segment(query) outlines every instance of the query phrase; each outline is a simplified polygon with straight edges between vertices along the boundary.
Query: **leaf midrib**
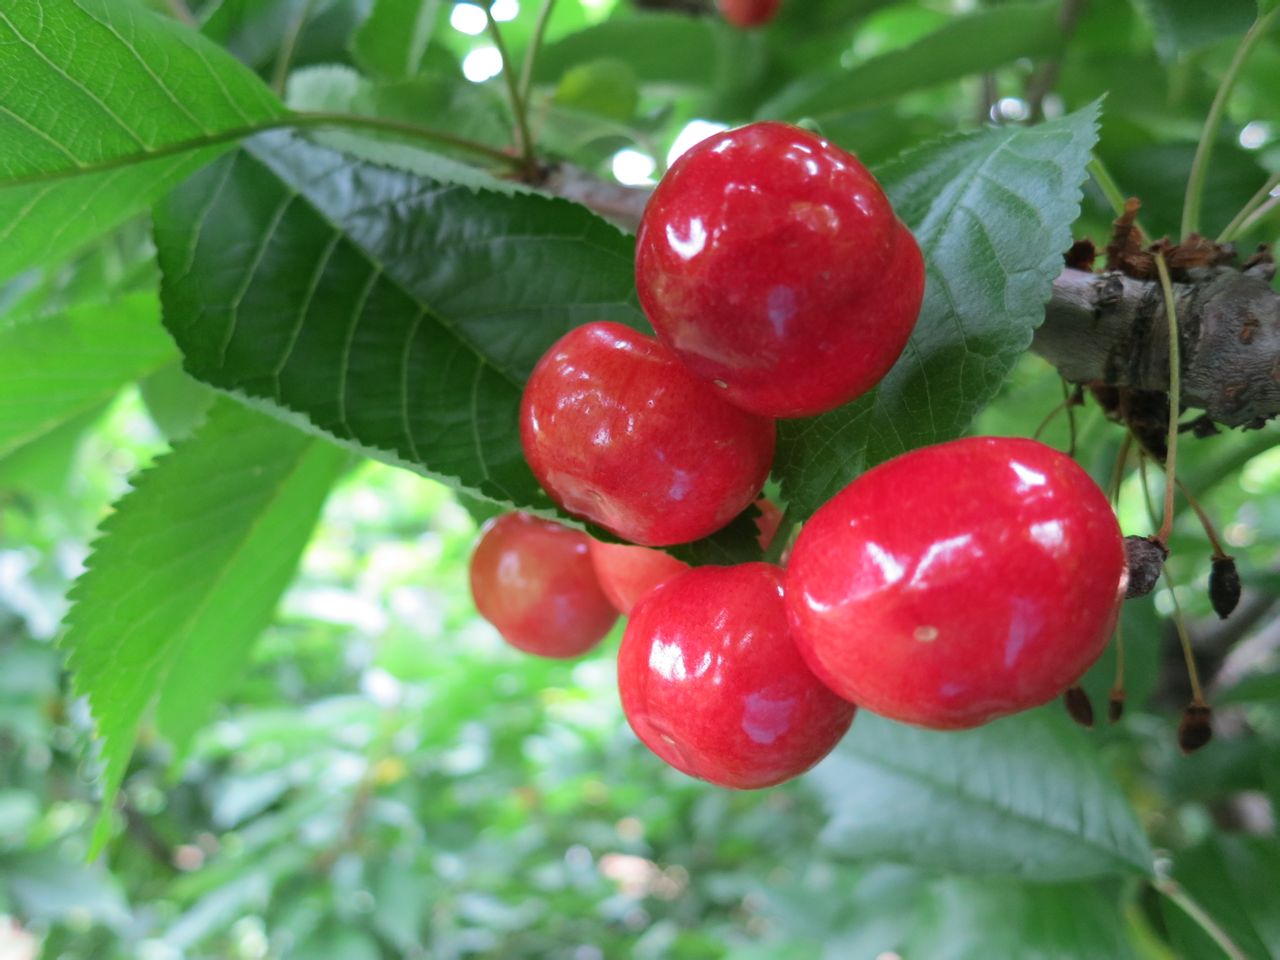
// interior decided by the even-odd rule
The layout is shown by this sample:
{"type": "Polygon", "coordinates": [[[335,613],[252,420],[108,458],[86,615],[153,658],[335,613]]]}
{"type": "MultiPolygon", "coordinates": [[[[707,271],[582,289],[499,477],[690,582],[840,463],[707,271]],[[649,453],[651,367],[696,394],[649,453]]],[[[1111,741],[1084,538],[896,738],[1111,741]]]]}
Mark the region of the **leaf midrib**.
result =
{"type": "MultiPolygon", "coordinates": [[[[993,799],[963,790],[959,785],[932,778],[920,768],[896,764],[879,754],[868,754],[854,743],[843,751],[872,766],[881,768],[905,779],[924,785],[939,794],[957,799],[969,807],[988,813],[994,811],[1010,819],[1073,842],[1082,842],[1090,848],[1103,854],[1107,860],[1132,867],[1136,866],[1148,873],[1152,872],[1150,865],[1141,865],[1104,846],[1088,834],[1074,833],[993,799]]],[[[1110,831],[1111,821],[1109,817],[1105,819],[1110,831]]]]}

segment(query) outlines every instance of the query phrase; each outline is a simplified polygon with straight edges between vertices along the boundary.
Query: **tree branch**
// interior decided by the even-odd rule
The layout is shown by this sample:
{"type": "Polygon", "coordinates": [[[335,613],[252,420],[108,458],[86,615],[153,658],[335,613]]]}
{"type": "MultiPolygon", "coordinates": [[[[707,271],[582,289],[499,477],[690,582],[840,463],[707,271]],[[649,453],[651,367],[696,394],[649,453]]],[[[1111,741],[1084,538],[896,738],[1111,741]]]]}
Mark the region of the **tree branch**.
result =
{"type": "MultiPolygon", "coordinates": [[[[1176,309],[1180,322],[1184,405],[1203,409],[1213,421],[1228,426],[1258,425],[1280,413],[1280,298],[1270,289],[1271,264],[1262,264],[1243,272],[1228,268],[1213,268],[1196,273],[1191,283],[1174,284],[1176,309]]],[[[1112,273],[1097,274],[1067,268],[1055,281],[1043,325],[1036,333],[1031,349],[1052,363],[1069,382],[1096,382],[1155,391],[1169,390],[1169,346],[1164,304],[1159,284],[1112,273]]]]}
{"type": "MultiPolygon", "coordinates": [[[[1181,344],[1183,405],[1203,409],[1214,422],[1227,426],[1256,426],[1280,413],[1280,297],[1269,287],[1275,265],[1265,261],[1243,271],[1222,267],[1192,270],[1192,282],[1173,284],[1181,344]]],[[[1068,382],[1092,382],[1164,392],[1169,389],[1169,342],[1163,295],[1159,282],[1138,280],[1116,273],[1095,273],[1067,268],[1056,278],[1042,324],[1030,348],[1054,365],[1068,382]]],[[[634,231],[639,224],[650,190],[608,182],[572,165],[561,164],[550,171],[543,189],[583,204],[624,229],[634,231]]]]}

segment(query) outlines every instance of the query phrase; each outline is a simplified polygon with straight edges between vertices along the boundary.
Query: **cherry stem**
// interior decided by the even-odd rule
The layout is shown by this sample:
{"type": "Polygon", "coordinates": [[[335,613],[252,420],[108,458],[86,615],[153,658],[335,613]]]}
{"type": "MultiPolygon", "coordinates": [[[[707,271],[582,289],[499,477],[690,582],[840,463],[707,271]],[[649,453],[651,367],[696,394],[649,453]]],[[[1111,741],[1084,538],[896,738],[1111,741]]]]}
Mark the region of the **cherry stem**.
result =
{"type": "Polygon", "coordinates": [[[520,100],[527,110],[530,100],[535,62],[543,43],[548,22],[556,0],[543,0],[536,19],[531,39],[523,59],[518,88],[520,100]]]}
{"type": "Polygon", "coordinates": [[[1153,882],[1153,887],[1184,911],[1223,951],[1230,960],[1248,960],[1247,954],[1234,942],[1230,936],[1198,902],[1192,898],[1178,882],[1168,876],[1158,876],[1153,882]]]}
{"type": "Polygon", "coordinates": [[[1217,239],[1217,243],[1224,244],[1230,242],[1253,226],[1264,214],[1259,208],[1265,206],[1269,207],[1275,198],[1273,193],[1280,185],[1280,173],[1271,175],[1223,230],[1217,239]]]}
{"type": "Polygon", "coordinates": [[[1065,410],[1068,418],[1069,441],[1067,455],[1073,457],[1075,456],[1076,439],[1077,428],[1074,410],[1075,402],[1069,385],[1064,378],[1061,382],[1064,399],[1053,407],[1041,422],[1033,434],[1032,439],[1039,440],[1042,434],[1060,413],[1065,410]]]}
{"type": "Polygon", "coordinates": [[[1133,438],[1132,433],[1126,433],[1121,443],[1117,456],[1110,481],[1108,493],[1113,505],[1118,507],[1121,483],[1132,446],[1133,438]]]}
{"type": "Polygon", "coordinates": [[[1188,630],[1176,593],[1176,587],[1166,566],[1163,573],[1173,606],[1173,618],[1179,637],[1192,694],[1192,705],[1204,707],[1207,703],[1204,698],[1188,630]]]}
{"type": "Polygon", "coordinates": [[[272,88],[278,95],[283,96],[285,92],[289,71],[297,44],[315,5],[315,0],[306,0],[294,18],[289,24],[282,41],[273,70],[271,84],[272,88]]]}
{"type": "Polygon", "coordinates": [[[1117,692],[1123,693],[1125,682],[1125,647],[1122,626],[1118,619],[1114,634],[1116,649],[1116,667],[1112,690],[1113,694],[1117,692]]]}
{"type": "Polygon", "coordinates": [[[1177,480],[1176,484],[1183,497],[1196,514],[1212,547],[1214,559],[1224,559],[1228,557],[1222,546],[1212,522],[1200,503],[1193,497],[1181,480],[1177,480]]]}
{"type": "Polygon", "coordinates": [[[1169,354],[1170,376],[1169,402],[1170,408],[1166,460],[1165,464],[1166,482],[1163,519],[1156,539],[1167,550],[1173,522],[1177,451],[1179,434],[1180,400],[1180,341],[1174,296],[1171,280],[1163,254],[1157,252],[1155,260],[1164,297],[1169,333],[1169,354]]]}
{"type": "Polygon", "coordinates": [[[529,131],[526,105],[521,96],[512,62],[491,8],[491,1],[484,4],[484,8],[489,32],[503,64],[502,74],[507,87],[515,122],[515,148],[522,160],[526,174],[532,173],[536,167],[532,139],[529,131]]]}
{"type": "Polygon", "coordinates": [[[1088,172],[1103,194],[1115,215],[1119,216],[1124,213],[1126,197],[1100,158],[1095,154],[1091,158],[1087,166],[1088,172]]]}
{"type": "MultiPolygon", "coordinates": [[[[1189,636],[1176,594],[1176,588],[1166,564],[1162,571],[1173,606],[1173,618],[1179,637],[1193,697],[1192,704],[1199,706],[1207,706],[1200,683],[1189,636]]],[[[1155,516],[1144,459],[1140,459],[1139,466],[1142,488],[1147,508],[1153,525],[1155,521],[1155,516]]]]}
{"type": "Polygon", "coordinates": [[[779,565],[782,557],[790,543],[797,523],[792,517],[791,510],[789,506],[784,510],[772,539],[765,553],[764,561],[771,564],[779,565]]]}
{"type": "Polygon", "coordinates": [[[198,28],[199,24],[196,18],[184,0],[167,0],[167,5],[174,18],[179,21],[188,26],[198,28]]]}
{"type": "Polygon", "coordinates": [[[1239,232],[1246,233],[1273,211],[1280,202],[1280,195],[1272,196],[1246,217],[1239,226],[1239,232]]]}
{"type": "Polygon", "coordinates": [[[1184,202],[1181,229],[1183,239],[1198,230],[1203,189],[1207,176],[1209,161],[1226,108],[1228,100],[1244,64],[1265,33],[1280,13],[1280,6],[1256,19],[1239,44],[1231,62],[1223,76],[1207,115],[1188,178],[1184,202]]]}
{"type": "Polygon", "coordinates": [[[1032,439],[1039,440],[1045,430],[1062,411],[1069,406],[1066,400],[1055,405],[1043,419],[1033,434],[1032,439]]]}

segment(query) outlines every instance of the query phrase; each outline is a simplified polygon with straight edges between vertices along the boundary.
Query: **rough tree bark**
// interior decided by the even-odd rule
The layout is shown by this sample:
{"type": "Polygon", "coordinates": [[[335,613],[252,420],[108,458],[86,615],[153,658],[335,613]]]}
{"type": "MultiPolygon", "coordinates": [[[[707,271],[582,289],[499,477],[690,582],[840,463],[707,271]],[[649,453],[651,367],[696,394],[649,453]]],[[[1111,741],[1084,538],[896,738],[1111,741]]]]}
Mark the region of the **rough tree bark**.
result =
{"type": "MultiPolygon", "coordinates": [[[[1174,284],[1182,358],[1182,400],[1185,407],[1201,409],[1215,422],[1229,427],[1256,426],[1280,414],[1280,297],[1269,286],[1275,265],[1265,262],[1242,272],[1225,266],[1192,271],[1191,282],[1174,284]]],[[[1098,383],[1164,392],[1169,388],[1168,328],[1162,292],[1157,282],[1138,280],[1119,274],[1065,269],[1054,282],[1043,325],[1036,332],[1031,349],[1054,365],[1072,383],[1098,383]]],[[[543,189],[586,205],[624,229],[636,230],[649,190],[605,182],[577,168],[562,166],[550,170],[543,189]]]]}
{"type": "MultiPolygon", "coordinates": [[[[1182,360],[1182,400],[1185,406],[1201,409],[1215,422],[1228,426],[1257,426],[1280,413],[1280,299],[1269,284],[1275,266],[1267,263],[1242,272],[1222,267],[1195,272],[1190,283],[1174,284],[1182,360]]],[[[1132,279],[1115,272],[1097,274],[1067,268],[1054,282],[1052,297],[1046,306],[1045,322],[1036,333],[1031,348],[1058,368],[1065,379],[1077,383],[1101,382],[1112,385],[1158,391],[1169,389],[1169,335],[1163,295],[1159,283],[1132,279]]]]}

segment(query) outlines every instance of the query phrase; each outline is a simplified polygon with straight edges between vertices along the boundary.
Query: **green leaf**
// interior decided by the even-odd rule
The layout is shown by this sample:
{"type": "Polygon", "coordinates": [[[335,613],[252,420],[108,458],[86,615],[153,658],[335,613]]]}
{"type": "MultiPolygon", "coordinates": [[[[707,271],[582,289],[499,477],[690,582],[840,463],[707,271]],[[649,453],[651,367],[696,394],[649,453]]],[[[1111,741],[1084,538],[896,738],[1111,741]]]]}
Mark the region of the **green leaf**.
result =
{"type": "MultiPolygon", "coordinates": [[[[1174,865],[1175,877],[1191,896],[1227,933],[1250,960],[1280,960],[1280,901],[1276,895],[1280,887],[1280,843],[1273,837],[1216,834],[1195,848],[1177,856],[1174,865]]],[[[1174,945],[1184,957],[1218,957],[1221,951],[1178,905],[1164,898],[1160,905],[1174,945]]]]}
{"type": "Polygon", "coordinates": [[[292,66],[304,66],[319,63],[342,63],[347,61],[349,40],[368,10],[368,3],[345,0],[216,0],[200,29],[203,34],[227,49],[246,65],[265,74],[273,70],[285,38],[292,35],[296,36],[291,58],[292,66]]]}
{"type": "Polygon", "coordinates": [[[1224,704],[1280,702],[1280,671],[1267,673],[1256,673],[1246,676],[1215,698],[1215,703],[1224,704]]]}
{"type": "Polygon", "coordinates": [[[7,885],[21,912],[32,918],[48,922],[75,920],[95,922],[122,932],[132,918],[119,881],[100,863],[82,863],[64,856],[59,844],[36,851],[22,852],[0,858],[0,885],[7,885]]]}
{"type": "Polygon", "coordinates": [[[646,14],[632,17],[618,17],[573,33],[544,47],[535,65],[534,79],[543,83],[555,83],[572,67],[603,59],[619,60],[628,64],[642,83],[697,87],[711,85],[721,58],[714,31],[707,18],[696,18],[675,14],[646,14]]]}
{"type": "Polygon", "coordinates": [[[202,172],[158,206],[155,214],[166,324],[183,350],[188,372],[211,385],[245,395],[279,415],[302,414],[318,429],[358,449],[502,503],[546,510],[550,506],[524,461],[518,435],[518,406],[524,380],[545,349],[570,328],[600,318],[641,325],[633,283],[632,240],[578,205],[530,193],[508,196],[435,182],[359,161],[286,135],[272,134],[202,172]]]}
{"type": "Polygon", "coordinates": [[[0,458],[105,405],[125,385],[152,373],[176,359],[175,348],[159,322],[159,304],[155,293],[140,293],[112,301],[75,307],[60,315],[29,319],[8,325],[0,324],[0,458]]]}
{"type": "MultiPolygon", "coordinates": [[[[204,427],[143,474],[105,522],[83,574],[70,592],[73,603],[63,641],[77,692],[88,697],[102,747],[105,806],[108,810],[123,776],[144,712],[155,704],[159,730],[182,751],[190,737],[242,671],[250,644],[266,625],[297,564],[329,490],[348,458],[341,450],[225,400],[212,411],[204,427]]],[[[110,830],[105,811],[94,834],[94,849],[100,849],[110,830]]]]}
{"type": "Polygon", "coordinates": [[[563,106],[621,121],[629,120],[634,114],[640,101],[635,72],[624,60],[602,59],[573,67],[565,73],[556,89],[554,101],[563,106]]]}
{"type": "Polygon", "coordinates": [[[1040,57],[1056,52],[1063,42],[1057,20],[1060,4],[1055,0],[1042,0],[1038,2],[1004,4],[956,17],[935,31],[902,48],[893,50],[837,73],[805,77],[760,108],[758,118],[790,118],[836,114],[887,101],[906,93],[1000,67],[1023,57],[1040,57]]]}
{"type": "Polygon", "coordinates": [[[440,0],[375,0],[373,10],[353,38],[353,51],[361,66],[371,74],[392,79],[412,78],[418,73],[435,25],[440,0]]]}
{"type": "Polygon", "coordinates": [[[823,846],[843,856],[886,860],[961,873],[1012,874],[1044,882],[1150,871],[1152,855],[1140,826],[1119,787],[1103,767],[1095,744],[1055,712],[1038,711],[961,732],[935,732],[893,723],[865,712],[858,714],[850,734],[810,777],[831,817],[820,839],[823,846]]]}
{"type": "MultiPolygon", "coordinates": [[[[499,147],[509,142],[511,129],[508,111],[492,87],[471,83],[460,77],[427,76],[397,81],[372,81],[345,67],[323,66],[294,71],[289,80],[287,103],[296,110],[346,112],[429,125],[461,137],[499,147]]],[[[387,147],[410,149],[386,136],[335,130],[321,135],[318,142],[327,143],[333,136],[346,143],[359,139],[387,147]]],[[[450,182],[479,184],[498,181],[471,167],[461,171],[441,168],[435,175],[450,182]]],[[[365,158],[394,164],[394,154],[382,158],[375,156],[365,158]]],[[[453,153],[463,159],[471,159],[457,150],[453,153]]],[[[432,156],[419,149],[414,152],[422,156],[432,156]]]]}
{"type": "Polygon", "coordinates": [[[153,421],[162,434],[170,441],[187,437],[201,424],[217,396],[215,392],[183,372],[179,363],[175,361],[139,382],[139,392],[153,421]]]}
{"type": "Polygon", "coordinates": [[[1255,18],[1255,13],[1263,13],[1262,6],[1265,0],[1218,0],[1212,4],[1200,0],[1138,0],[1136,6],[1145,14],[1155,34],[1155,47],[1162,60],[1169,61],[1228,37],[1240,37],[1248,30],[1255,18]]]}
{"type": "Polygon", "coordinates": [[[910,449],[959,437],[976,413],[993,397],[1043,319],[1043,309],[1071,238],[1070,226],[1078,215],[1086,164],[1097,135],[1097,104],[1061,119],[1033,127],[992,129],[943,139],[906,154],[883,170],[880,177],[900,217],[913,230],[926,260],[927,280],[921,315],[904,355],[874,391],[842,408],[809,420],[780,422],[775,472],[795,517],[805,518],[865,469],[910,449]]]}
{"type": "Polygon", "coordinates": [[[948,878],[932,884],[922,908],[917,914],[902,955],[933,960],[987,960],[1001,956],[1023,960],[1094,960],[1134,956],[1117,904],[1118,890],[1105,891],[1092,884],[1031,884],[1003,879],[948,878]]]}
{"type": "Polygon", "coordinates": [[[279,117],[283,110],[264,85],[216,46],[172,20],[152,14],[129,0],[29,0],[0,9],[0,75],[6,78],[0,125],[0,280],[31,265],[64,256],[91,237],[113,228],[224,148],[193,149],[236,129],[279,117]],[[171,153],[184,144],[194,148],[171,153]]]}

